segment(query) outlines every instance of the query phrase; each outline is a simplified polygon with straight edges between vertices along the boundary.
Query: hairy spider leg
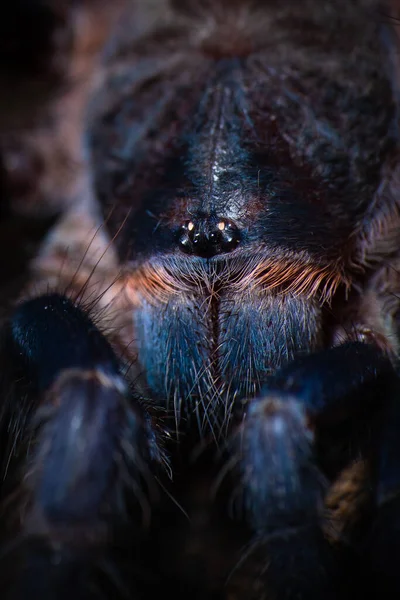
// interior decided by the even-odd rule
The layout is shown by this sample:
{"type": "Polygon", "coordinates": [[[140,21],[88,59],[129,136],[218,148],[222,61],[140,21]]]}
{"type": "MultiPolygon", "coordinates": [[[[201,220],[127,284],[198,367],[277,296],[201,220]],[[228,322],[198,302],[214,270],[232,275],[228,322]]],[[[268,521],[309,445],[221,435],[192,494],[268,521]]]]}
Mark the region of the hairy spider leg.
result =
{"type": "Polygon", "coordinates": [[[84,311],[67,298],[57,294],[50,294],[25,301],[17,307],[4,329],[2,348],[2,401],[0,422],[3,460],[2,465],[1,505],[5,516],[0,553],[2,598],[12,599],[39,598],[43,599],[96,598],[140,597],[140,578],[149,579],[144,563],[147,521],[156,484],[154,477],[156,464],[162,462],[162,452],[146,408],[124,380],[121,366],[108,342],[84,311]]]}
{"type": "MultiPolygon", "coordinates": [[[[335,348],[298,358],[272,376],[260,395],[249,403],[243,422],[234,436],[234,451],[239,453],[245,512],[255,534],[254,551],[263,554],[262,563],[254,579],[254,598],[258,598],[262,588],[269,598],[295,599],[345,598],[344,589],[351,589],[348,579],[355,575],[346,571],[345,557],[350,555],[342,550],[340,563],[324,529],[324,499],[328,481],[332,482],[344,466],[360,456],[370,459],[371,439],[380,440],[383,426],[383,442],[380,447],[381,463],[377,478],[378,502],[383,491],[398,491],[398,443],[396,436],[398,416],[385,419],[393,412],[400,383],[390,357],[372,344],[349,342],[335,348]],[[334,439],[341,445],[341,456],[322,447],[334,439]],[[325,457],[334,454],[334,461],[325,457]]],[[[384,551],[380,558],[387,558],[394,544],[398,547],[398,537],[395,531],[387,538],[380,537],[380,546],[384,551]]],[[[352,548],[352,568],[362,545],[352,548]]],[[[395,520],[388,519],[385,534],[398,520],[398,512],[395,520]]],[[[389,567],[390,581],[396,578],[396,570],[389,567]]]]}

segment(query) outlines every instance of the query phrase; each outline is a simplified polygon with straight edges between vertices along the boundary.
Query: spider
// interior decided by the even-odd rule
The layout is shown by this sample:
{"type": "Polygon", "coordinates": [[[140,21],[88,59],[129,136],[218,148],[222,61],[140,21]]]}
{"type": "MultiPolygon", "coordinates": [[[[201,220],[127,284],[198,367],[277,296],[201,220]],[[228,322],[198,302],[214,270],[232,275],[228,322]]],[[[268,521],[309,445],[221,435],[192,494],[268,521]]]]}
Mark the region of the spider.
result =
{"type": "MultiPolygon", "coordinates": [[[[179,598],[247,600],[341,599],[349,597],[398,598],[400,593],[400,427],[398,357],[399,348],[400,236],[398,96],[399,50],[396,1],[359,0],[13,0],[0,27],[0,178],[3,236],[10,218],[41,225],[40,246],[32,251],[10,233],[3,246],[29,256],[29,274],[18,267],[11,287],[4,281],[1,336],[0,483],[0,590],[4,599],[142,599],[170,593],[179,598]]],[[[3,268],[10,262],[3,250],[3,268]]]]}

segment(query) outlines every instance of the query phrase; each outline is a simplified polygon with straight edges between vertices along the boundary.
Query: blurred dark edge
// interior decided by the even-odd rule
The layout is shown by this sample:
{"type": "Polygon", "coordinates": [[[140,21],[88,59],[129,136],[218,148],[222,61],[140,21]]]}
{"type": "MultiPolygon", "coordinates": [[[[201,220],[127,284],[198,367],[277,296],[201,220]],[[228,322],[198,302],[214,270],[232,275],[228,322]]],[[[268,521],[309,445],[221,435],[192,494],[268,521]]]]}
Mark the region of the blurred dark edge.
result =
{"type": "MultiPolygon", "coordinates": [[[[16,91],[26,79],[34,79],[50,83],[54,76],[52,65],[55,32],[62,26],[63,10],[69,4],[63,0],[57,3],[52,2],[52,7],[49,0],[5,0],[1,3],[0,36],[0,79],[3,86],[10,82],[16,91]]],[[[13,213],[7,191],[7,187],[0,175],[0,319],[8,311],[10,303],[20,292],[27,279],[29,261],[34,257],[45,234],[54,222],[55,217],[38,218],[21,216],[13,213]]],[[[0,110],[5,111],[0,116],[3,123],[7,121],[7,103],[1,103],[0,110]]]]}

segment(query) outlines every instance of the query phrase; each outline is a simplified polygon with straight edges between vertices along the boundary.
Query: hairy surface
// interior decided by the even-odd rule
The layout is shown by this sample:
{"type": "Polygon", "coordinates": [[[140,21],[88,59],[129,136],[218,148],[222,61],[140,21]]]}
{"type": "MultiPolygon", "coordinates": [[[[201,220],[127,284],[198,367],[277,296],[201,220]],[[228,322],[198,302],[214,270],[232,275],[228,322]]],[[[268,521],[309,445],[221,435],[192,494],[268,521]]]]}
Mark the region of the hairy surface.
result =
{"type": "MultiPolygon", "coordinates": [[[[12,46],[7,31],[0,38],[0,216],[25,217],[50,216],[55,222],[38,251],[32,246],[20,253],[31,256],[30,275],[2,293],[19,298],[2,335],[6,349],[0,381],[6,399],[0,411],[3,485],[0,494],[5,525],[1,526],[0,584],[9,586],[11,598],[24,598],[34,580],[36,594],[52,598],[61,587],[67,598],[72,580],[83,597],[137,597],[139,579],[151,598],[170,588],[177,597],[260,600],[292,598],[343,598],[335,561],[356,574],[346,579],[345,593],[359,590],[360,548],[375,510],[376,463],[391,464],[391,452],[369,460],[385,436],[374,438],[392,383],[392,364],[399,353],[400,261],[400,209],[398,151],[398,35],[395,5],[372,0],[115,0],[38,1],[29,10],[18,0],[14,21],[33,35],[12,46]]],[[[381,485],[385,499],[393,492],[392,471],[381,485]]],[[[3,273],[11,271],[3,258],[3,273]]]]}

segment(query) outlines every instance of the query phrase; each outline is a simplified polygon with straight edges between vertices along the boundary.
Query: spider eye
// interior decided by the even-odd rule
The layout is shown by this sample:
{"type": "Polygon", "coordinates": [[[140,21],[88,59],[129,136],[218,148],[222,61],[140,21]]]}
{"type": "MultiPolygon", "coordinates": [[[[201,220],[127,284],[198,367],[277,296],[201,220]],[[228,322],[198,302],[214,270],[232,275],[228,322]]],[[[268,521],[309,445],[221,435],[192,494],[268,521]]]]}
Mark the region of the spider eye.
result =
{"type": "Polygon", "coordinates": [[[220,254],[230,252],[236,248],[240,241],[240,232],[236,225],[232,222],[225,219],[221,219],[216,223],[200,219],[197,221],[187,221],[180,229],[178,235],[178,246],[183,252],[194,255],[208,258],[220,254]]]}

